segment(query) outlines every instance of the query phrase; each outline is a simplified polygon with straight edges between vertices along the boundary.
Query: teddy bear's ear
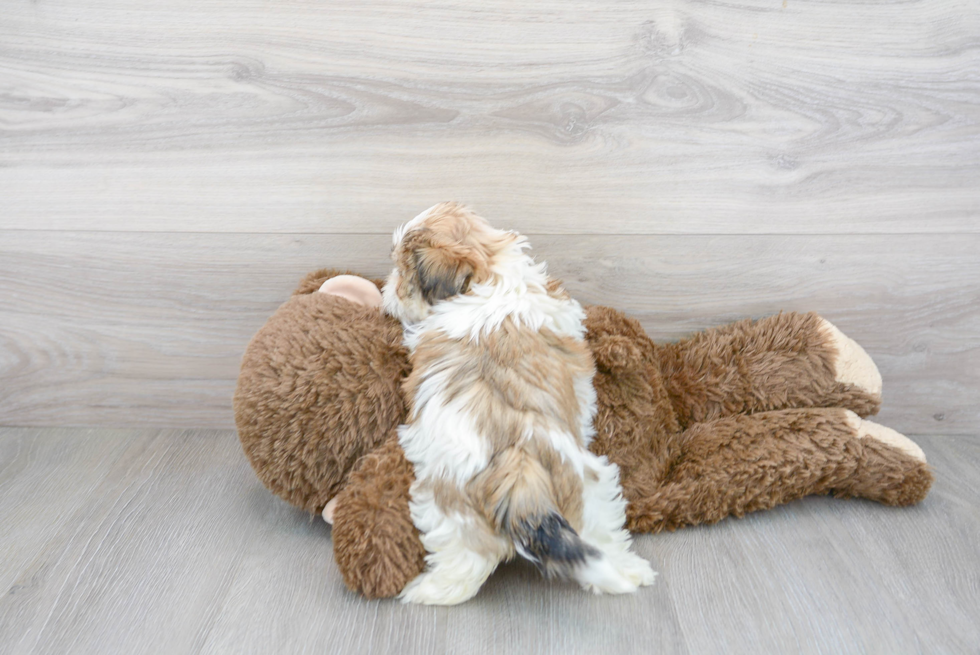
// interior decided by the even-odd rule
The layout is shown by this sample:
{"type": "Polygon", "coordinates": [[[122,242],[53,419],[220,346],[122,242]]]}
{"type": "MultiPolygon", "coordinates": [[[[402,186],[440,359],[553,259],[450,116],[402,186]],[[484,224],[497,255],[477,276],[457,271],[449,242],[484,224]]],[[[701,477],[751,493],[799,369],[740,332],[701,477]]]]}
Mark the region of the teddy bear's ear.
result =
{"type": "Polygon", "coordinates": [[[594,340],[591,344],[592,351],[597,365],[603,371],[615,373],[635,366],[642,361],[643,356],[639,348],[628,337],[617,335],[605,335],[594,340]]]}

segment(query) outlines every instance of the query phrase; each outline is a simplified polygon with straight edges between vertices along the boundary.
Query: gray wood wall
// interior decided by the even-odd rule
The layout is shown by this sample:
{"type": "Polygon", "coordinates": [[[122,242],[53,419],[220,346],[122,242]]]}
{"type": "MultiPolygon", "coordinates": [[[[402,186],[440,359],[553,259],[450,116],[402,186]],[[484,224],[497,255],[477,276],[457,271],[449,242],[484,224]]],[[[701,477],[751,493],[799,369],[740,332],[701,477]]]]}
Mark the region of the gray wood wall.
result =
{"type": "Polygon", "coordinates": [[[306,271],[323,266],[349,267],[375,277],[387,272],[388,234],[398,224],[438,200],[461,199],[501,226],[520,229],[580,300],[617,306],[637,315],[655,338],[670,339],[719,323],[786,310],[818,310],[865,346],[885,376],[885,406],[880,420],[908,434],[980,434],[980,1],[841,2],[803,0],[510,2],[301,2],[0,0],[0,425],[232,426],[231,395],[243,346],[306,271]]]}

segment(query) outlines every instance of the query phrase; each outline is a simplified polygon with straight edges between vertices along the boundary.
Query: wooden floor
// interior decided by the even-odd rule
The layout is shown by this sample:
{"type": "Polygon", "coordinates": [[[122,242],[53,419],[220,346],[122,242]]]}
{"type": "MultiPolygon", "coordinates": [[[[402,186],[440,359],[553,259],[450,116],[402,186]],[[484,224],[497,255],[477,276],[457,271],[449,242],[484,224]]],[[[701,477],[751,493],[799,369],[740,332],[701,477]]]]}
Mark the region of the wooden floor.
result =
{"type": "Polygon", "coordinates": [[[333,562],[329,527],[274,498],[254,477],[232,431],[0,429],[0,649],[5,655],[65,653],[252,653],[423,654],[544,653],[850,653],[977,652],[980,632],[980,440],[953,436],[919,439],[938,476],[934,490],[921,506],[897,510],[868,502],[812,498],[738,520],[637,539],[637,549],[661,574],[653,587],[625,597],[592,597],[569,586],[546,583],[531,568],[511,563],[496,573],[473,601],[453,609],[404,606],[394,601],[367,601],[347,591],[333,562]]]}

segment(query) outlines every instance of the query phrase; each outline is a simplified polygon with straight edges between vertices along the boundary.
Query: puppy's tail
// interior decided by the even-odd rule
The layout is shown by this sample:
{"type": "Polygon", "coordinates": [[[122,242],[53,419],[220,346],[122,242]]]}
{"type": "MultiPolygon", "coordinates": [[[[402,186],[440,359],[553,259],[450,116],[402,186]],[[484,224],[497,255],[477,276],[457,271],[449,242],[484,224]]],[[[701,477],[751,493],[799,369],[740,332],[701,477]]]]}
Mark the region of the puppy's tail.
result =
{"type": "Polygon", "coordinates": [[[552,478],[537,459],[519,447],[512,447],[498,454],[489,468],[484,472],[488,474],[481,486],[487,515],[496,528],[511,539],[518,554],[532,563],[547,577],[557,577],[563,579],[579,579],[581,571],[589,561],[602,559],[601,553],[594,547],[584,542],[558,509],[552,478]]]}

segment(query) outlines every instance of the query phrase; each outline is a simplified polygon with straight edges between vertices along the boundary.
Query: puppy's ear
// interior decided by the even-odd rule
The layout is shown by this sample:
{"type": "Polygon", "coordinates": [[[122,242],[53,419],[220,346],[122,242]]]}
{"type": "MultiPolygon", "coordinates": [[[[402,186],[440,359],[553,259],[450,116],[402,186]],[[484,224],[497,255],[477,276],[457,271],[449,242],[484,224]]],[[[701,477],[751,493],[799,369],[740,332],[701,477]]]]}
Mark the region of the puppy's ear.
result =
{"type": "Polygon", "coordinates": [[[463,249],[450,246],[440,246],[430,245],[415,251],[415,261],[419,287],[424,299],[430,304],[464,293],[468,290],[475,268],[474,263],[467,258],[463,249]]]}

